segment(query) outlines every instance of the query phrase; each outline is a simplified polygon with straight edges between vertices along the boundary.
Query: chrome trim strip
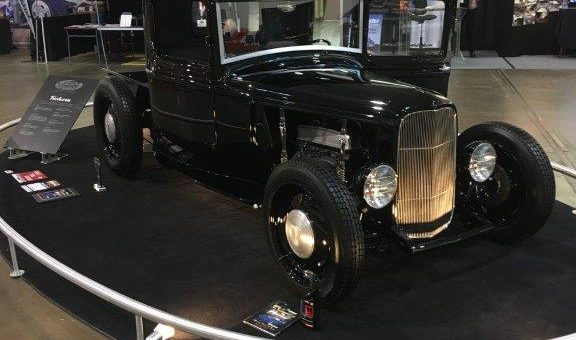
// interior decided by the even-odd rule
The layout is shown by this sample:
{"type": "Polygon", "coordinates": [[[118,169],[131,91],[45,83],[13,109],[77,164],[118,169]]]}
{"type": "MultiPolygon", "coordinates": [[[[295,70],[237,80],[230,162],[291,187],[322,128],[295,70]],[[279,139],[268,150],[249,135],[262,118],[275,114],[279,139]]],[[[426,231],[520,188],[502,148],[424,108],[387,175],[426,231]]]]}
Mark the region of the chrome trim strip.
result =
{"type": "MultiPolygon", "coordinates": [[[[111,70],[111,69],[105,67],[101,67],[100,70],[104,71],[111,75],[117,76],[117,77],[121,78],[129,83],[146,88],[149,88],[148,83],[143,83],[127,76],[119,72],[111,70]]],[[[149,74],[150,69],[146,68],[146,73],[149,74]]]]}
{"type": "Polygon", "coordinates": [[[158,114],[171,118],[184,121],[200,124],[214,124],[215,120],[198,119],[179,115],[158,109],[159,108],[154,108],[154,109],[158,114]]]}
{"type": "Polygon", "coordinates": [[[275,54],[303,51],[332,51],[341,52],[362,53],[362,48],[349,48],[343,47],[306,45],[306,46],[283,47],[265,50],[233,57],[220,60],[223,65],[243,60],[255,58],[257,57],[275,54]]]}
{"type": "Polygon", "coordinates": [[[265,74],[280,74],[296,72],[323,72],[328,73],[332,72],[349,73],[353,72],[357,75],[360,75],[360,70],[353,68],[286,68],[282,69],[273,71],[263,71],[251,73],[246,74],[245,76],[255,76],[265,74]]]}
{"type": "Polygon", "coordinates": [[[429,147],[410,148],[404,148],[401,150],[405,151],[422,150],[432,150],[440,148],[455,141],[455,139],[451,139],[447,141],[438,145],[429,147]]]}

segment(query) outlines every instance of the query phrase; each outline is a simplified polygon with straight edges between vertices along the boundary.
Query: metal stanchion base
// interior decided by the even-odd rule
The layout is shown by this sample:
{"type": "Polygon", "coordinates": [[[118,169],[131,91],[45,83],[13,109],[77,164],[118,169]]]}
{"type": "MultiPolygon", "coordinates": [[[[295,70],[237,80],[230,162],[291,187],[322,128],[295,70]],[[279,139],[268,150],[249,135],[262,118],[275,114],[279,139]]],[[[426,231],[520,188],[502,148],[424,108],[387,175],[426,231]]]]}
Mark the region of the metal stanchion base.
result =
{"type": "Polygon", "coordinates": [[[23,270],[16,270],[18,271],[13,271],[8,275],[12,278],[18,278],[22,277],[25,273],[25,271],[23,270]]]}
{"type": "Polygon", "coordinates": [[[93,184],[93,187],[96,192],[103,192],[107,190],[106,187],[100,184],[96,183],[97,184],[93,184]]]}
{"type": "Polygon", "coordinates": [[[24,158],[30,155],[32,153],[25,151],[22,150],[11,148],[9,150],[9,155],[8,159],[13,160],[24,158]]]}
{"type": "Polygon", "coordinates": [[[53,163],[62,159],[68,156],[68,154],[44,154],[43,152],[42,157],[41,165],[42,164],[44,164],[45,165],[53,163]]]}

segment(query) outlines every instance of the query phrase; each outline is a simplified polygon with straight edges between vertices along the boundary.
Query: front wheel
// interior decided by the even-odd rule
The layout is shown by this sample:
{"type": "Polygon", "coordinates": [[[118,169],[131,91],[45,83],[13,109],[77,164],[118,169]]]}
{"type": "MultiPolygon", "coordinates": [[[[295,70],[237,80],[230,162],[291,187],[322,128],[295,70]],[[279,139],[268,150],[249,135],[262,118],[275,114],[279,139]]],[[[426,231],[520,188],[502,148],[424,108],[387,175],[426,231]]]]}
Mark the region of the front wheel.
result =
{"type": "Polygon", "coordinates": [[[460,201],[476,214],[497,226],[489,236],[498,243],[512,244],[520,242],[530,237],[540,230],[550,216],[555,200],[555,181],[551,164],[545,152],[538,142],[524,130],[506,123],[492,122],[472,127],[460,136],[458,142],[459,149],[458,160],[459,168],[458,190],[460,194],[460,201]],[[491,154],[491,156],[472,164],[474,150],[491,154]],[[479,165],[480,170],[486,171],[475,173],[477,179],[473,178],[471,168],[479,165]],[[481,162],[492,162],[492,166],[481,169],[487,165],[481,162]]]}
{"type": "Polygon", "coordinates": [[[333,168],[320,161],[302,158],[291,160],[277,167],[271,176],[267,186],[264,200],[268,218],[266,229],[272,253],[294,288],[302,295],[312,288],[318,289],[321,304],[328,305],[336,303],[351,293],[359,280],[364,260],[364,237],[355,201],[345,185],[341,182],[333,168]]]}

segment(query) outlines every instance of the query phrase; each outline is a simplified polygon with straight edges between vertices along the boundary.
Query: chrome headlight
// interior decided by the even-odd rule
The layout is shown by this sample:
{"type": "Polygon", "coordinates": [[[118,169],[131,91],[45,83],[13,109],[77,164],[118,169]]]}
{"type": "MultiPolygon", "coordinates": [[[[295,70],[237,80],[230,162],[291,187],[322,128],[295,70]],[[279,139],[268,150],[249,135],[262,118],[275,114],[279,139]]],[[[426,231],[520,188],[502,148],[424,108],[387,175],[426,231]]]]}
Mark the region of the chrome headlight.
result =
{"type": "Polygon", "coordinates": [[[481,143],[473,150],[469,163],[469,171],[472,178],[477,182],[483,183],[489,179],[492,175],[495,169],[497,157],[496,151],[494,147],[489,143],[481,143]]]}
{"type": "Polygon", "coordinates": [[[375,209],[381,209],[390,204],[396,194],[398,186],[398,177],[394,169],[387,165],[382,165],[373,169],[366,178],[364,185],[363,195],[366,202],[369,206],[375,209]]]}

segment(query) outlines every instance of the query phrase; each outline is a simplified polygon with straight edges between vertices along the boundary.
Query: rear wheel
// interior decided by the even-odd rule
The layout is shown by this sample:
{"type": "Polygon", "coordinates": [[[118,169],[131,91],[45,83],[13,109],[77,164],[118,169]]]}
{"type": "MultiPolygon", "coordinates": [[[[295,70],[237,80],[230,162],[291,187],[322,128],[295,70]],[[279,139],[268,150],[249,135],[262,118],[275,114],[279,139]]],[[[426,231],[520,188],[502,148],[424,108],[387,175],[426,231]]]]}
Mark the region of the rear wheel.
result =
{"type": "Polygon", "coordinates": [[[481,217],[488,220],[497,226],[490,238],[501,243],[512,244],[520,242],[530,237],[540,230],[550,216],[555,200],[555,184],[553,170],[545,152],[538,142],[524,130],[506,123],[493,122],[476,126],[464,132],[459,138],[459,190],[463,203],[481,217]],[[469,162],[474,149],[483,143],[488,143],[493,146],[496,153],[496,164],[491,175],[487,180],[480,182],[473,180],[469,171],[469,162]]]}
{"type": "Polygon", "coordinates": [[[99,149],[106,162],[115,173],[123,177],[132,177],[140,167],[142,159],[142,147],[143,141],[141,116],[136,108],[135,100],[127,85],[120,80],[113,78],[106,78],[100,82],[95,92],[94,105],[94,122],[99,149]]]}
{"type": "Polygon", "coordinates": [[[356,286],[359,279],[364,259],[364,237],[354,199],[346,187],[337,176],[335,170],[322,162],[310,159],[295,159],[278,166],[271,176],[266,189],[265,204],[268,213],[267,230],[269,242],[273,255],[295,289],[301,294],[310,290],[311,285],[318,289],[320,294],[320,303],[324,305],[334,304],[350,294],[356,286]]]}

